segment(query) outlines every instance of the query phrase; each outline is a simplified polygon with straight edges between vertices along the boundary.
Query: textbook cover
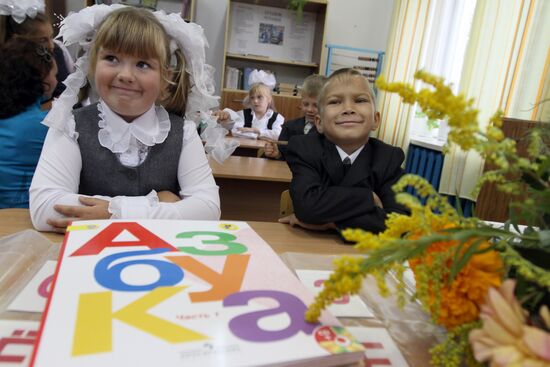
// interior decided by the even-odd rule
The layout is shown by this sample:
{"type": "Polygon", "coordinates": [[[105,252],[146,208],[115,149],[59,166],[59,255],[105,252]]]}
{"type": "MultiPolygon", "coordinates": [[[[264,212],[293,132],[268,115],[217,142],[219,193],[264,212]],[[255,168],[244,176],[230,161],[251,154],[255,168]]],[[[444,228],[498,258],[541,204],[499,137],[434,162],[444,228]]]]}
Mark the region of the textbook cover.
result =
{"type": "Polygon", "coordinates": [[[31,364],[36,367],[93,366],[283,366],[328,366],[354,363],[360,360],[364,349],[330,314],[324,313],[319,324],[305,323],[304,314],[313,297],[267,244],[244,222],[144,220],[135,222],[107,220],[74,222],[68,229],[57,265],[52,293],[47,305],[31,364]]]}

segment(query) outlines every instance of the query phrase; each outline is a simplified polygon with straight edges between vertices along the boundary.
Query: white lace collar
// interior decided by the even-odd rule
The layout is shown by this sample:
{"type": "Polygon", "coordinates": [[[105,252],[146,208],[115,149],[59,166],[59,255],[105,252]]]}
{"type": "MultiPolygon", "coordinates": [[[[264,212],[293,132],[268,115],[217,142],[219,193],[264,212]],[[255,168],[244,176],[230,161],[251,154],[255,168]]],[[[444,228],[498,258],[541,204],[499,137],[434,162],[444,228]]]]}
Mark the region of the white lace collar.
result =
{"type": "Polygon", "coordinates": [[[98,133],[98,138],[101,145],[114,153],[124,153],[129,149],[130,143],[133,137],[143,144],[147,146],[163,143],[169,133],[171,125],[167,111],[161,106],[153,106],[146,112],[134,120],[130,123],[127,122],[114,112],[101,100],[97,105],[100,119],[98,125],[100,129],[98,133]]]}

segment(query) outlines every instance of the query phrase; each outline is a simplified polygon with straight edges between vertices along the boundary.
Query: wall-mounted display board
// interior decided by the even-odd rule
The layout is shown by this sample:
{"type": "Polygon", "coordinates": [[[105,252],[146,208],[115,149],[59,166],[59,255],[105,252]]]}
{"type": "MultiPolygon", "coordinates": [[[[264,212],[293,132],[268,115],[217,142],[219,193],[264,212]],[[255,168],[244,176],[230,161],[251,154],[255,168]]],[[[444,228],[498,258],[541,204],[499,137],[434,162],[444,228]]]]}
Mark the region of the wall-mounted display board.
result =
{"type": "Polygon", "coordinates": [[[298,61],[308,63],[312,62],[313,43],[315,32],[315,25],[317,14],[312,12],[304,12],[301,20],[298,20],[295,11],[279,8],[241,3],[235,2],[231,8],[231,25],[228,49],[228,53],[265,57],[274,59],[298,61]]]}
{"type": "MultiPolygon", "coordinates": [[[[227,107],[223,102],[237,100],[236,95],[245,95],[248,84],[246,79],[250,70],[261,69],[274,73],[277,82],[285,85],[300,86],[305,78],[312,74],[322,74],[324,70],[321,65],[325,59],[324,35],[327,6],[327,0],[310,0],[305,5],[302,17],[298,18],[295,11],[287,10],[287,1],[273,0],[228,0],[224,62],[222,70],[222,108],[227,107]],[[231,72],[232,76],[239,75],[242,80],[236,82],[234,77],[226,77],[226,72],[231,72]],[[225,95],[231,93],[231,98],[225,95]]],[[[295,108],[300,96],[293,96],[294,87],[285,93],[286,88],[277,88],[280,92],[275,105],[279,112],[287,119],[302,113],[295,108]],[[287,98],[292,100],[288,103],[283,100],[287,98]],[[286,110],[287,105],[290,109],[286,110]]]]}

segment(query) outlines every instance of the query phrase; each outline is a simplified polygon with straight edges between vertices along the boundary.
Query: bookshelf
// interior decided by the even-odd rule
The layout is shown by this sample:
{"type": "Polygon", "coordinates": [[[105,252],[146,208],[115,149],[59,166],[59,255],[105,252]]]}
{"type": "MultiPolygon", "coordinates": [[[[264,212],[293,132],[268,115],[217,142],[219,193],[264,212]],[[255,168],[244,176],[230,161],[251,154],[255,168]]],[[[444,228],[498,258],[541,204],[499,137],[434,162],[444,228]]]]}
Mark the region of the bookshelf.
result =
{"type": "Polygon", "coordinates": [[[108,1],[86,0],[85,3],[86,6],[91,6],[95,4],[99,4],[103,3],[107,4],[120,3],[124,3],[130,5],[138,5],[142,4],[146,5],[150,3],[152,4],[156,3],[156,10],[164,10],[168,13],[183,13],[184,9],[186,14],[181,14],[185,20],[189,22],[194,20],[195,14],[196,0],[160,0],[156,1],[138,0],[117,1],[117,0],[108,1]]]}
{"type": "MultiPolygon", "coordinates": [[[[247,94],[243,84],[243,78],[246,69],[263,69],[275,73],[277,82],[301,86],[304,78],[314,73],[322,74],[324,70],[322,65],[326,51],[324,43],[327,0],[310,0],[306,3],[302,20],[297,22],[296,13],[287,9],[287,1],[273,0],[228,0],[226,19],[225,47],[222,71],[222,108],[242,109],[242,101],[247,94]],[[231,83],[226,84],[226,71],[230,68],[239,69],[239,84],[231,83]]],[[[274,101],[277,110],[288,120],[302,116],[299,109],[300,97],[289,94],[274,92],[274,101]]]]}

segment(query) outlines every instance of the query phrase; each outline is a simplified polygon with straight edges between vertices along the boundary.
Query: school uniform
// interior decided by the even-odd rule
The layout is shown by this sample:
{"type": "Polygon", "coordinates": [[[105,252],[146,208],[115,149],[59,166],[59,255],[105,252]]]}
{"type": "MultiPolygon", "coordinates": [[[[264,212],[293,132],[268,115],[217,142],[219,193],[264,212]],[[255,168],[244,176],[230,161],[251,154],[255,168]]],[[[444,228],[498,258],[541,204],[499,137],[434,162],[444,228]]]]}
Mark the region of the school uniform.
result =
{"type": "Polygon", "coordinates": [[[335,223],[339,229],[352,228],[359,228],[376,233],[385,230],[384,222],[389,212],[407,213],[407,209],[396,202],[394,193],[391,188],[404,173],[401,165],[404,160],[404,151],[371,137],[363,148],[355,153],[349,166],[344,166],[345,153],[340,154],[336,146],[320,133],[292,137],[285,156],[293,175],[290,187],[296,217],[303,222],[313,224],[335,223]],[[373,191],[381,199],[384,209],[380,208],[374,204],[373,191]]]}
{"type": "Polygon", "coordinates": [[[237,112],[229,109],[223,109],[230,114],[230,123],[224,125],[224,127],[229,128],[231,127],[231,132],[233,136],[253,139],[262,138],[273,140],[277,140],[281,132],[285,117],[269,108],[261,118],[257,118],[257,117],[253,110],[249,109],[241,110],[237,112]],[[257,128],[260,132],[259,137],[257,134],[249,132],[241,132],[237,129],[247,127],[257,128]]]}
{"type": "Polygon", "coordinates": [[[74,111],[75,120],[63,131],[53,128],[49,130],[30,190],[30,213],[35,228],[42,230],[52,230],[46,219],[62,217],[54,209],[55,204],[80,205],[78,199],[81,195],[92,196],[109,201],[109,211],[114,219],[127,218],[218,220],[220,213],[219,194],[199,136],[193,121],[185,121],[159,107],[152,106],[149,110],[129,124],[109,108],[104,101],[74,111]],[[157,191],[171,191],[183,199],[174,203],[159,202],[157,191]]]}
{"type": "Polygon", "coordinates": [[[0,167],[0,208],[29,208],[29,187],[38,162],[48,128],[41,123],[47,112],[40,109],[40,99],[33,104],[28,106],[26,110],[14,116],[4,119],[0,119],[0,167]]]}
{"type": "MultiPolygon", "coordinates": [[[[317,132],[314,122],[306,122],[305,117],[300,118],[296,119],[285,122],[282,127],[281,133],[279,136],[278,140],[283,141],[289,141],[292,136],[302,135],[317,132]]],[[[281,154],[280,160],[284,160],[287,147],[281,144],[278,148],[281,154]]]]}

